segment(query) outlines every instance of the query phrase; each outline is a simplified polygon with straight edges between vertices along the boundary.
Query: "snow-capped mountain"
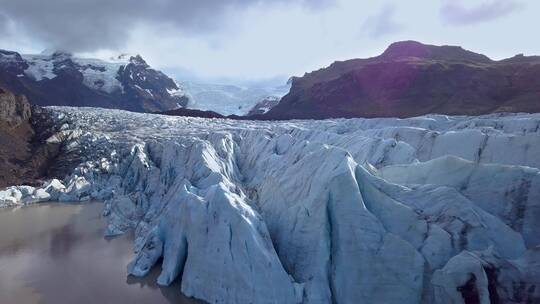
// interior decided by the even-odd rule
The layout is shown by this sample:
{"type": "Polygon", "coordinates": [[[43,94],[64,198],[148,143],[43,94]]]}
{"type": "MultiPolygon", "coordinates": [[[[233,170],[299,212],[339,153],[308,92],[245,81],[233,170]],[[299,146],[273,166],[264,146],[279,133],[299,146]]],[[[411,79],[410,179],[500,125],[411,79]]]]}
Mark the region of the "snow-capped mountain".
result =
{"type": "Polygon", "coordinates": [[[213,111],[225,116],[232,115],[244,116],[249,113],[260,103],[267,99],[279,99],[289,92],[290,86],[288,83],[281,86],[271,87],[243,87],[232,85],[215,84],[207,83],[185,81],[179,83],[189,100],[186,108],[207,111],[213,111]]]}
{"type": "Polygon", "coordinates": [[[42,105],[59,105],[100,107],[124,109],[144,112],[169,110],[183,106],[187,103],[187,99],[182,92],[180,87],[170,78],[161,72],[151,68],[139,55],[132,56],[122,55],[106,61],[97,59],[79,58],[67,52],[61,51],[48,51],[38,55],[22,55],[15,52],[0,50],[0,85],[17,94],[25,94],[31,103],[42,105]]]}
{"type": "Polygon", "coordinates": [[[106,200],[104,213],[108,218],[107,234],[112,235],[135,229],[135,256],[128,270],[132,275],[145,276],[155,263],[162,263],[158,284],[166,285],[181,277],[181,289],[187,295],[213,303],[529,303],[540,302],[540,114],[493,114],[479,117],[433,115],[411,118],[301,120],[274,122],[176,117],[104,109],[53,107],[48,110],[61,131],[49,138],[48,143],[61,142],[66,150],[56,161],[64,163],[74,159],[83,159],[63,181],[53,180],[40,187],[12,187],[0,192],[0,203],[11,205],[50,200],[106,200]]]}
{"type": "MultiPolygon", "coordinates": [[[[213,111],[222,115],[246,115],[258,104],[267,99],[278,100],[289,91],[290,84],[273,87],[248,87],[188,81],[176,82],[165,74],[152,68],[138,55],[129,55],[125,54],[106,60],[76,57],[68,52],[55,50],[48,50],[36,55],[22,55],[15,52],[0,50],[0,85],[15,93],[27,96],[31,103],[45,106],[50,105],[85,106],[115,108],[143,112],[154,112],[171,110],[182,107],[205,111],[213,111]]],[[[265,103],[264,109],[268,110],[270,104],[265,103]]]]}

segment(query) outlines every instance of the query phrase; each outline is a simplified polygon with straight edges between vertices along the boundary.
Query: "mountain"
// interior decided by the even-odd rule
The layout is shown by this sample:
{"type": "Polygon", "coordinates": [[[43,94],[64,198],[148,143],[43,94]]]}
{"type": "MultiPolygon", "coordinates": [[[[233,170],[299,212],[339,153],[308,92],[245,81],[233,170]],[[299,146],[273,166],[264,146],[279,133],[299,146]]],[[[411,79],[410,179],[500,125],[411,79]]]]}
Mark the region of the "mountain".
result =
{"type": "Polygon", "coordinates": [[[182,82],[178,81],[179,84],[188,99],[187,108],[205,111],[213,111],[225,116],[230,115],[235,115],[239,116],[248,115],[260,103],[267,99],[279,99],[289,91],[290,85],[286,84],[280,86],[270,87],[257,86],[251,87],[244,87],[227,84],[218,84],[186,81],[182,82]]]}
{"type": "Polygon", "coordinates": [[[292,79],[292,86],[289,93],[282,98],[279,104],[270,110],[265,116],[274,119],[350,117],[411,117],[430,113],[466,115],[477,115],[496,112],[540,112],[540,57],[536,56],[529,57],[520,55],[505,60],[495,61],[483,55],[472,52],[456,46],[440,46],[428,45],[413,41],[404,41],[391,44],[384,53],[376,57],[335,62],[328,67],[292,79]]]}
{"type": "MultiPolygon", "coordinates": [[[[18,205],[41,201],[105,201],[103,215],[107,217],[106,233],[110,236],[132,231],[134,235],[134,257],[127,270],[131,275],[144,276],[154,269],[162,273],[150,277],[162,286],[181,281],[177,286],[185,295],[213,303],[375,303],[402,304],[433,303],[540,303],[540,114],[492,114],[484,116],[455,116],[431,115],[405,119],[397,118],[305,120],[274,122],[174,117],[109,109],[56,107],[51,109],[54,124],[62,129],[49,140],[60,142],[71,155],[80,155],[81,161],[61,181],[54,180],[39,187],[14,186],[0,192],[0,205],[18,205]]],[[[87,265],[103,262],[99,260],[81,260],[87,265]]],[[[64,155],[55,161],[64,162],[64,155]]]]}
{"type": "Polygon", "coordinates": [[[16,94],[24,94],[31,103],[44,106],[55,105],[115,108],[141,112],[164,111],[187,105],[187,99],[174,81],[163,73],[151,68],[140,55],[132,56],[122,55],[107,61],[95,59],[78,58],[67,52],[56,51],[34,55],[22,55],[16,52],[0,50],[0,85],[16,94]]]}

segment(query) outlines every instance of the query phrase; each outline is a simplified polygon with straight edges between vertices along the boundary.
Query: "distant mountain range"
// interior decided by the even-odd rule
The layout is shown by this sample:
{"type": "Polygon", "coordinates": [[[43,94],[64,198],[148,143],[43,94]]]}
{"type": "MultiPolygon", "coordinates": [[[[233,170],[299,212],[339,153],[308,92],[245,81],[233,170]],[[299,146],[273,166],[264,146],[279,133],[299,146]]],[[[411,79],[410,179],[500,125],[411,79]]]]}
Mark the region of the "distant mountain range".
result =
{"type": "Polygon", "coordinates": [[[376,57],[335,62],[328,67],[306,74],[302,77],[292,79],[292,86],[290,91],[279,103],[263,116],[267,119],[354,117],[409,117],[433,113],[459,115],[477,115],[496,112],[540,112],[540,57],[519,55],[505,60],[495,61],[483,55],[468,51],[456,46],[440,46],[428,45],[413,41],[404,41],[392,44],[384,53],[376,57]]]}
{"type": "Polygon", "coordinates": [[[276,87],[260,87],[248,88],[236,86],[190,82],[177,82],[163,73],[150,67],[139,54],[135,56],[121,55],[108,61],[78,58],[66,52],[56,51],[38,55],[24,55],[14,52],[0,50],[0,86],[18,95],[25,95],[31,103],[42,105],[61,105],[115,108],[141,112],[166,112],[170,114],[206,117],[224,117],[246,119],[317,119],[343,117],[409,117],[433,113],[457,115],[477,115],[498,112],[540,112],[540,56],[525,56],[521,55],[498,61],[456,46],[435,46],[412,41],[392,43],[384,53],[376,57],[335,62],[328,67],[306,74],[302,77],[293,77],[288,84],[276,87]]]}
{"type": "Polygon", "coordinates": [[[23,55],[12,51],[0,50],[0,86],[20,95],[25,95],[31,103],[44,106],[51,105],[84,106],[122,109],[140,112],[166,111],[181,108],[206,111],[214,111],[222,115],[245,115],[251,112],[261,114],[270,109],[265,105],[254,109],[257,104],[266,100],[278,100],[289,91],[289,84],[273,87],[247,87],[187,81],[177,82],[165,74],[150,67],[140,55],[122,55],[106,60],[79,58],[65,51],[47,51],[38,55],[23,55]]]}

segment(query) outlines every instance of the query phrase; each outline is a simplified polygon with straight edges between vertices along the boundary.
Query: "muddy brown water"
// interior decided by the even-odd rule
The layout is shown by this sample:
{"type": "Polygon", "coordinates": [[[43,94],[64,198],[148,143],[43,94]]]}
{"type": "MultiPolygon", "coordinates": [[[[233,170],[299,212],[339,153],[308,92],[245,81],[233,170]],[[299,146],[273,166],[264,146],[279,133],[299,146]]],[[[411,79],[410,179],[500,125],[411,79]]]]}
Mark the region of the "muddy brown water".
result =
{"type": "Polygon", "coordinates": [[[101,217],[102,203],[90,203],[82,205],[57,203],[48,203],[13,209],[0,209],[0,304],[27,304],[38,303],[49,304],[76,303],[80,304],[93,303],[156,303],[172,303],[187,304],[200,303],[181,294],[178,280],[168,287],[160,287],[155,283],[160,270],[156,266],[146,278],[137,278],[127,275],[126,266],[133,257],[132,248],[133,236],[128,234],[113,238],[104,238],[105,220],[101,217]]]}

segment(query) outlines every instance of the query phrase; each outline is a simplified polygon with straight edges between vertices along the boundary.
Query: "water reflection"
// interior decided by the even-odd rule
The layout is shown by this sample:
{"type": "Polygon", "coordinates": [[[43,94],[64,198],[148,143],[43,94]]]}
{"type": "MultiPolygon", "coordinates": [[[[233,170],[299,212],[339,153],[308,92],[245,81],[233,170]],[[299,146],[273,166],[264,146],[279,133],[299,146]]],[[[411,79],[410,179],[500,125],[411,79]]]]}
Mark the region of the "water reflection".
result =
{"type": "Polygon", "coordinates": [[[102,205],[98,203],[83,205],[50,204],[27,207],[16,210],[0,210],[0,298],[2,304],[19,303],[193,303],[198,303],[180,294],[180,282],[175,282],[171,287],[161,288],[155,283],[160,271],[158,266],[145,278],[126,277],[126,266],[132,257],[132,235],[124,235],[111,240],[103,238],[104,221],[100,216],[102,205]]]}

